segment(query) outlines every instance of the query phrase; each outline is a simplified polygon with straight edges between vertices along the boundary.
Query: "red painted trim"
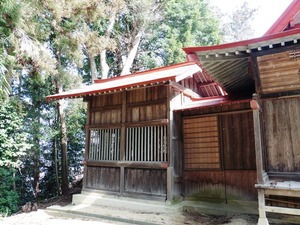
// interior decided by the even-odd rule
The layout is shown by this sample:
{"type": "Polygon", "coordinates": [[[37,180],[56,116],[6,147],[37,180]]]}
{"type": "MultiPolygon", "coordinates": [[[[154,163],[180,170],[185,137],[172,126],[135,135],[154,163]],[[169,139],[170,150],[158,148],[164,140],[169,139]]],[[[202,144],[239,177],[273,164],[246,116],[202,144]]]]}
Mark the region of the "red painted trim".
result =
{"type": "Polygon", "coordinates": [[[298,0],[294,0],[287,8],[282,14],[268,30],[264,35],[264,36],[273,34],[281,32],[283,32],[285,28],[289,25],[290,22],[293,21],[294,16],[297,14],[300,9],[300,1],[298,0]]]}
{"type": "Polygon", "coordinates": [[[168,70],[191,65],[197,65],[197,63],[195,62],[182,62],[184,63],[180,63],[173,65],[162,67],[152,69],[134,73],[135,74],[131,74],[115,77],[114,77],[106,79],[101,79],[95,80],[95,83],[104,83],[113,81],[117,80],[121,80],[125,78],[125,77],[127,78],[139,76],[150,73],[155,72],[165,71],[168,70]]]}
{"type": "Polygon", "coordinates": [[[57,99],[68,98],[72,98],[90,95],[107,92],[112,92],[126,89],[127,88],[149,85],[153,83],[158,83],[160,84],[167,81],[175,81],[178,74],[174,74],[172,73],[168,74],[168,70],[176,69],[179,68],[183,68],[187,66],[197,65],[200,70],[200,66],[195,62],[185,62],[179,63],[174,65],[163,67],[153,69],[135,73],[136,74],[132,74],[100,80],[96,80],[96,83],[90,86],[84,88],[73,90],[68,91],[53,95],[47,96],[46,99],[48,101],[57,99]],[[154,73],[161,72],[167,71],[164,77],[156,76],[150,76],[154,73]],[[135,77],[141,77],[140,79],[134,79],[135,77]],[[143,77],[148,79],[143,79],[143,77]],[[136,81],[131,81],[133,79],[136,81]],[[126,81],[126,83],[124,82],[121,81],[126,81]],[[147,78],[151,78],[150,80],[147,78]]]}
{"type": "Polygon", "coordinates": [[[296,34],[300,34],[300,30],[298,27],[297,29],[289,30],[290,31],[285,31],[281,33],[272,34],[267,36],[263,36],[258,38],[251,39],[237,42],[223,44],[211,46],[188,47],[182,49],[187,53],[185,54],[190,54],[196,52],[208,51],[225,49],[229,48],[233,48],[238,47],[245,46],[245,47],[251,44],[262,42],[285,37],[296,34]]]}
{"type": "MultiPolygon", "coordinates": [[[[175,109],[174,111],[184,111],[195,110],[212,107],[224,105],[238,104],[243,103],[250,103],[252,99],[235,100],[225,99],[224,100],[220,99],[220,102],[216,102],[212,99],[213,100],[207,101],[205,103],[201,105],[195,105],[187,106],[186,108],[182,107],[184,108],[175,109]]],[[[207,98],[203,98],[203,101],[207,100],[205,99],[207,98]]],[[[201,103],[201,100],[197,101],[200,103],[201,103]]],[[[249,109],[251,109],[250,106],[249,104],[249,109]]]]}

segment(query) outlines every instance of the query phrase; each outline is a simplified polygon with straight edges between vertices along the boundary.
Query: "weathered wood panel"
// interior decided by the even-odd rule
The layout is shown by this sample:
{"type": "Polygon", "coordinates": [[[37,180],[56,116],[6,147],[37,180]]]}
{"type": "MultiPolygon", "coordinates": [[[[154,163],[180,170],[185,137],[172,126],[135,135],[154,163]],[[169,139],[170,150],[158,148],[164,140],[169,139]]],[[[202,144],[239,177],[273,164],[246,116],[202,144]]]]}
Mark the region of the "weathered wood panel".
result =
{"type": "Polygon", "coordinates": [[[126,121],[127,123],[143,121],[148,121],[160,119],[167,119],[167,86],[156,86],[154,87],[137,89],[133,90],[127,91],[126,104],[127,109],[126,110],[126,121]]]}
{"type": "Polygon", "coordinates": [[[224,171],[184,171],[184,196],[189,199],[190,198],[197,200],[201,200],[205,199],[213,201],[238,200],[255,200],[257,197],[257,191],[255,187],[256,175],[256,170],[245,170],[235,171],[228,170],[224,171]]]}
{"type": "Polygon", "coordinates": [[[184,149],[184,169],[220,169],[219,139],[218,128],[218,116],[211,116],[207,117],[201,117],[183,118],[183,127],[184,149]]]}
{"type": "Polygon", "coordinates": [[[87,170],[86,175],[87,176],[86,183],[86,187],[89,188],[93,188],[101,190],[118,191],[120,190],[120,168],[102,167],[95,167],[87,166],[87,170]]]}
{"type": "Polygon", "coordinates": [[[267,158],[267,171],[272,172],[300,172],[300,125],[300,98],[290,98],[284,99],[263,100],[263,117],[267,158]]]}
{"type": "Polygon", "coordinates": [[[127,109],[126,116],[127,114],[126,122],[128,123],[132,122],[147,121],[162,119],[166,119],[167,117],[167,107],[166,103],[162,103],[164,104],[156,104],[144,105],[133,107],[128,107],[127,109]]]}
{"type": "Polygon", "coordinates": [[[97,96],[94,96],[91,101],[90,115],[91,119],[91,125],[108,124],[121,123],[121,113],[122,97],[122,93],[118,92],[116,93],[97,96]]]}
{"type": "Polygon", "coordinates": [[[125,171],[125,192],[141,194],[146,194],[158,196],[165,196],[166,194],[166,187],[167,175],[166,170],[152,169],[134,169],[126,168],[125,171]]]}
{"type": "Polygon", "coordinates": [[[162,85],[158,86],[157,86],[146,88],[135,89],[133,90],[127,91],[127,97],[126,101],[128,104],[137,103],[139,102],[142,103],[146,101],[148,102],[157,100],[162,99],[166,99],[167,95],[167,90],[166,86],[162,85]]]}
{"type": "Polygon", "coordinates": [[[254,169],[255,171],[256,166],[254,134],[253,123],[253,116],[251,112],[244,113],[223,115],[221,115],[221,123],[222,141],[224,160],[223,165],[225,169],[233,170],[248,169],[254,169]]]}
{"type": "Polygon", "coordinates": [[[299,90],[300,88],[300,80],[299,76],[300,66],[299,54],[298,57],[294,57],[295,53],[295,50],[289,51],[267,55],[257,57],[261,87],[262,94],[267,94],[279,92],[285,92],[299,90]]]}
{"type": "Polygon", "coordinates": [[[110,106],[121,105],[122,103],[122,92],[116,92],[116,93],[100,95],[98,96],[93,96],[92,99],[91,104],[91,108],[96,108],[106,106],[110,106]]]}

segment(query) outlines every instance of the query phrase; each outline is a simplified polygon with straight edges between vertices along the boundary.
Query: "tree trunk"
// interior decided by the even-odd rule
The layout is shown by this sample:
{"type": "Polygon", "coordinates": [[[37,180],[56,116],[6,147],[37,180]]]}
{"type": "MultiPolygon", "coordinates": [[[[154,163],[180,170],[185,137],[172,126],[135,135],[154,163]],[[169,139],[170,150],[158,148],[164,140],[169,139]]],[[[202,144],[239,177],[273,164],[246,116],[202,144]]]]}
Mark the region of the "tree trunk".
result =
{"type": "Polygon", "coordinates": [[[54,141],[54,163],[55,173],[56,189],[58,194],[59,194],[60,196],[61,192],[59,181],[58,166],[58,153],[57,142],[57,138],[55,138],[54,141]]]}
{"type": "Polygon", "coordinates": [[[39,164],[40,166],[39,160],[39,156],[40,155],[36,156],[34,164],[34,175],[33,179],[34,177],[33,183],[34,193],[34,197],[36,202],[38,201],[39,187],[39,173],[40,175],[39,168],[39,164]]]}
{"type": "Polygon", "coordinates": [[[107,79],[108,77],[109,67],[107,63],[106,56],[106,50],[103,50],[100,54],[100,59],[101,71],[101,75],[102,73],[101,79],[107,79]]]}
{"type": "MultiPolygon", "coordinates": [[[[69,191],[68,171],[67,149],[67,131],[66,124],[65,113],[63,107],[63,100],[59,100],[58,103],[58,111],[60,120],[61,136],[61,162],[62,170],[61,175],[62,179],[61,184],[62,195],[67,195],[69,191]]],[[[61,86],[60,89],[62,89],[61,86]]]]}
{"type": "MultiPolygon", "coordinates": [[[[100,57],[101,75],[101,79],[108,79],[109,67],[107,63],[106,54],[106,49],[102,51],[101,50],[100,57]]],[[[105,36],[108,38],[109,38],[114,26],[116,18],[116,12],[113,11],[111,14],[109,21],[108,28],[107,28],[105,36]]]]}
{"type": "Polygon", "coordinates": [[[95,58],[90,54],[88,55],[90,63],[91,79],[92,83],[94,83],[97,78],[98,80],[98,74],[96,65],[95,60],[95,58]]]}
{"type": "Polygon", "coordinates": [[[122,70],[121,75],[130,74],[130,69],[132,66],[134,60],[136,56],[139,44],[140,44],[141,38],[143,34],[143,32],[142,30],[138,32],[134,39],[133,43],[132,48],[129,53],[124,66],[122,70]]]}

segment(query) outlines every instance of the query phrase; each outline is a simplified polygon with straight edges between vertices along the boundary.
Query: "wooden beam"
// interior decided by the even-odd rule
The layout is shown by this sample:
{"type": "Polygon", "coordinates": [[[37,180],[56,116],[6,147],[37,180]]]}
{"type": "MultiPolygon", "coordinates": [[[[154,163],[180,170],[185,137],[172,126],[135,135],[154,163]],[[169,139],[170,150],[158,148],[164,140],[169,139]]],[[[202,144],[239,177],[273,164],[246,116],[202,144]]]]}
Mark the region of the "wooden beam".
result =
{"type": "Polygon", "coordinates": [[[190,89],[186,88],[183,86],[173,81],[169,81],[169,85],[174,88],[180,92],[181,92],[185,95],[189,97],[196,98],[202,97],[199,94],[195,92],[190,89]]]}
{"type": "Polygon", "coordinates": [[[300,215],[300,209],[290,208],[279,207],[269,206],[265,206],[265,210],[268,212],[277,213],[285,214],[294,215],[300,215]]]}
{"type": "Polygon", "coordinates": [[[167,169],[168,165],[168,163],[164,162],[141,162],[123,161],[100,161],[88,160],[86,163],[87,166],[102,167],[117,167],[132,168],[151,169],[167,169]]]}

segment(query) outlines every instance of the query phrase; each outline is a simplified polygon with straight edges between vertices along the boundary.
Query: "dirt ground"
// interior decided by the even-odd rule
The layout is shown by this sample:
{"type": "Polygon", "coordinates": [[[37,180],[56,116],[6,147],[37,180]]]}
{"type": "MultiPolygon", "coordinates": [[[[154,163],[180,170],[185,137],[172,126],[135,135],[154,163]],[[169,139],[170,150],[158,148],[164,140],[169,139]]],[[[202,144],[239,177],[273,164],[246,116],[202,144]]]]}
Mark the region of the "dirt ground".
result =
{"type": "MultiPolygon", "coordinates": [[[[23,213],[19,214],[9,217],[0,219],[0,224],[5,225],[56,225],[61,224],[68,225],[66,224],[79,225],[109,225],[113,224],[118,225],[127,225],[131,223],[127,223],[96,218],[90,218],[71,215],[57,216],[49,214],[44,209],[40,209],[34,212],[28,213],[23,213]]],[[[221,216],[215,217],[201,214],[197,213],[182,213],[181,215],[177,215],[170,218],[170,216],[162,215],[157,214],[153,216],[157,217],[158,222],[152,223],[147,222],[147,216],[152,216],[150,215],[145,216],[144,225],[156,224],[169,224],[180,225],[184,224],[188,225],[197,224],[209,225],[213,224],[236,225],[253,225],[257,223],[256,219],[245,215],[239,215],[232,217],[221,216]]],[[[139,218],[140,221],[143,221],[143,218],[139,218]]]]}
{"type": "MultiPolygon", "coordinates": [[[[118,225],[124,225],[133,224],[127,221],[109,220],[108,219],[84,217],[79,215],[63,214],[50,213],[46,208],[53,205],[65,206],[71,204],[72,197],[71,196],[53,198],[42,202],[38,204],[39,209],[36,211],[28,213],[18,213],[9,217],[4,218],[0,217],[0,225],[61,225],[59,224],[68,225],[109,225],[113,224],[118,225]]],[[[196,224],[203,225],[255,225],[257,222],[257,215],[246,215],[238,214],[231,216],[224,216],[208,215],[197,212],[187,211],[189,212],[179,212],[170,214],[158,213],[152,213],[136,214],[136,221],[142,221],[135,224],[146,225],[159,225],[157,224],[166,225],[192,225],[196,224]]],[[[283,221],[282,218],[273,218],[269,219],[269,224],[280,225],[294,225],[300,223],[294,222],[290,222],[294,220],[283,221]]],[[[115,213],[122,213],[128,216],[125,211],[122,212],[115,210],[115,213]]],[[[80,188],[69,194],[73,194],[81,190],[80,188]]],[[[296,221],[300,221],[298,216],[296,221]]],[[[131,219],[132,217],[132,211],[131,213],[131,219]]]]}

